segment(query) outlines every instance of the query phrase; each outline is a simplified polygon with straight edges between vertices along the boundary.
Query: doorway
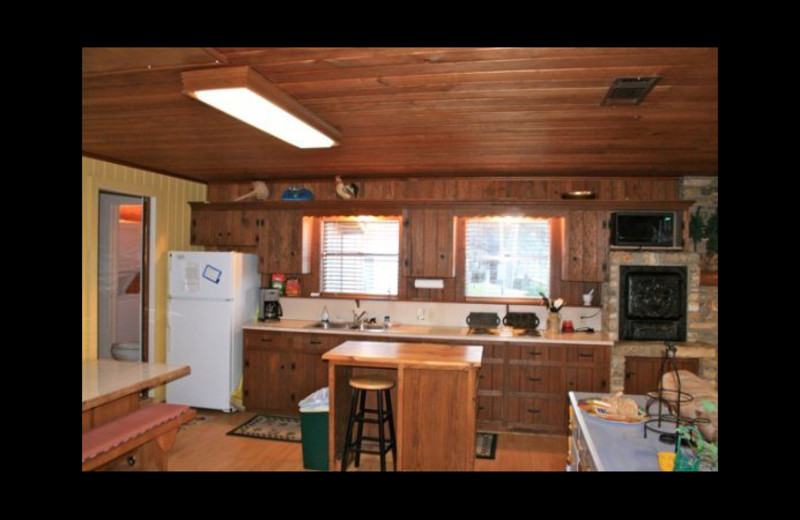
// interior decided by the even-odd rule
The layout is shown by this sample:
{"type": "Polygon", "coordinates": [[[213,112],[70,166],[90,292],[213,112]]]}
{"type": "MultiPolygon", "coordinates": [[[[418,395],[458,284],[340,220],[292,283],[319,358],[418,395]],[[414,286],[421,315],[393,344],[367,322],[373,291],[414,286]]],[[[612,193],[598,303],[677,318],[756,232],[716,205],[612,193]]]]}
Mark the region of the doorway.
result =
{"type": "Polygon", "coordinates": [[[99,195],[98,252],[98,359],[114,359],[124,361],[147,361],[148,355],[147,327],[148,321],[147,310],[149,279],[148,274],[149,198],[101,191],[99,195]]]}

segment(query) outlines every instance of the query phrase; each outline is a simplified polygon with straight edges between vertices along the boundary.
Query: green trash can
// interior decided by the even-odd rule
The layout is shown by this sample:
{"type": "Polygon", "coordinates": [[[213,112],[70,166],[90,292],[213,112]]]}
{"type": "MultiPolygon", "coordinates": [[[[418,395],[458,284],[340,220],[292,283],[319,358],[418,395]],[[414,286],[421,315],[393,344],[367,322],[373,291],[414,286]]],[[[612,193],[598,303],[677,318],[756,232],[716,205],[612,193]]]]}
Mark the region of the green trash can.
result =
{"type": "Polygon", "coordinates": [[[327,471],[329,467],[328,462],[328,433],[329,411],[327,399],[327,386],[310,395],[300,403],[300,414],[303,463],[305,469],[327,471]]]}

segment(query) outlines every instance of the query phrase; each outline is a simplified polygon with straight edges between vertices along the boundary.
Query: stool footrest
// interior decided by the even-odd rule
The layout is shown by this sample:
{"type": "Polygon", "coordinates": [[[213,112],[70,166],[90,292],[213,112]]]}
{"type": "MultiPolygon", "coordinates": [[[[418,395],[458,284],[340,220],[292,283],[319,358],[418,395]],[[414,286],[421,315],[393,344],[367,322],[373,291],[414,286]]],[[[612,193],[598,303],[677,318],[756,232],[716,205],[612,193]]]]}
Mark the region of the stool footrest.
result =
{"type": "MultiPolygon", "coordinates": [[[[369,450],[358,446],[356,441],[350,444],[349,449],[355,452],[360,453],[375,454],[379,455],[382,454],[380,450],[369,450]]],[[[386,442],[383,450],[383,454],[387,453],[391,450],[394,445],[394,441],[386,442]]],[[[371,440],[379,443],[379,439],[375,438],[367,437],[363,437],[364,440],[371,440]]]]}
{"type": "MultiPolygon", "coordinates": [[[[380,423],[388,421],[389,417],[388,412],[384,412],[382,418],[366,418],[363,412],[359,412],[354,416],[354,420],[356,421],[370,423],[374,424],[378,424],[380,419],[380,423]]],[[[369,410],[365,410],[364,412],[370,412],[369,410]]],[[[377,416],[377,412],[373,412],[376,414],[377,416]]]]}

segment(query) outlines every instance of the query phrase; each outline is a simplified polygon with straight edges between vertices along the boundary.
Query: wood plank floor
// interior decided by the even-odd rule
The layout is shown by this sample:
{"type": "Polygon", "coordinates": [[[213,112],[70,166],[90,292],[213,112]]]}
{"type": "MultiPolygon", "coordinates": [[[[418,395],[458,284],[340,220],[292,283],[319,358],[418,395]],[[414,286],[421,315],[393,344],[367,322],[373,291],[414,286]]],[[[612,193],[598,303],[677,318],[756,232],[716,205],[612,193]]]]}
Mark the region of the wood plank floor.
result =
{"type": "MultiPolygon", "coordinates": [[[[199,420],[181,429],[169,456],[169,471],[304,471],[301,443],[274,441],[225,435],[231,430],[250,419],[256,413],[248,412],[228,414],[204,410],[198,413],[199,420]]],[[[565,471],[567,443],[565,436],[501,433],[498,437],[496,459],[476,459],[476,471],[565,471]]],[[[379,471],[379,456],[365,454],[362,458],[361,471],[379,471]]],[[[389,454],[387,469],[392,470],[391,458],[389,454]]]]}

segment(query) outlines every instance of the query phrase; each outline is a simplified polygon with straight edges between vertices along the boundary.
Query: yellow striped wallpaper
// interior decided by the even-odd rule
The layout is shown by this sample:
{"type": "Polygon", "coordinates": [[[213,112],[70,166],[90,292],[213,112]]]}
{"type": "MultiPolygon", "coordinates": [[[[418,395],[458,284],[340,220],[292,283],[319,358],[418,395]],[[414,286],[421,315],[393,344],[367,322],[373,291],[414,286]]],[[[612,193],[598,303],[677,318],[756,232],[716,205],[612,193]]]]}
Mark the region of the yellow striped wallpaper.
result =
{"type": "Polygon", "coordinates": [[[206,185],[94,159],[82,157],[82,361],[97,359],[97,300],[98,204],[100,191],[152,197],[156,220],[155,229],[150,231],[155,233],[155,265],[150,274],[155,279],[155,293],[150,295],[150,311],[154,316],[155,357],[152,361],[165,362],[167,295],[167,254],[169,250],[202,250],[202,248],[190,246],[190,209],[188,201],[206,201],[206,185]]]}

